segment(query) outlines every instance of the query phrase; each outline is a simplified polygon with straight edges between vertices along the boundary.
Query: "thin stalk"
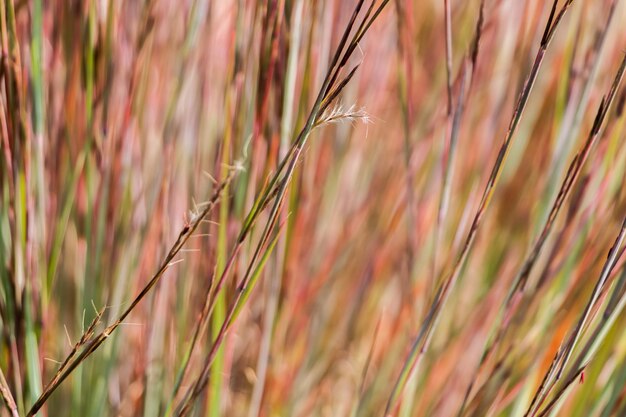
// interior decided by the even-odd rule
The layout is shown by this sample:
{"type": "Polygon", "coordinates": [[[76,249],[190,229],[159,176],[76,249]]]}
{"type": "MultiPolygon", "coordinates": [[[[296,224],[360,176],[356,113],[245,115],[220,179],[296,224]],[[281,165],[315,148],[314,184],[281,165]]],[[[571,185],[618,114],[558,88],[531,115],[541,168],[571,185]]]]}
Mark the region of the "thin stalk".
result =
{"type": "Polygon", "coordinates": [[[626,218],[625,216],[620,230],[610,250],[601,272],[588,301],[580,317],[567,340],[557,352],[555,359],[546,373],[545,373],[543,382],[538,388],[524,416],[534,417],[552,389],[561,377],[564,370],[583,331],[593,309],[595,309],[601,293],[606,284],[608,279],[620,256],[624,252],[620,249],[626,237],[626,218]]]}
{"type": "Polygon", "coordinates": [[[12,394],[5,377],[3,372],[0,368],[0,394],[2,397],[7,408],[11,414],[11,417],[19,417],[18,409],[12,394]]]}
{"type": "MultiPolygon", "coordinates": [[[[517,310],[519,297],[524,290],[534,266],[538,260],[542,250],[555,224],[556,219],[579,176],[592,148],[599,138],[602,125],[605,120],[611,105],[614,101],[620,84],[623,78],[626,67],[626,56],[622,62],[607,95],[602,101],[597,111],[594,123],[585,142],[574,157],[561,184],[559,191],[554,200],[540,233],[514,279],[510,290],[503,303],[493,339],[486,345],[477,368],[474,372],[474,376],[504,335],[509,317],[517,310]]],[[[460,412],[462,412],[473,385],[473,381],[468,388],[460,412]]]]}
{"type": "Polygon", "coordinates": [[[173,264],[174,259],[202,222],[220,200],[227,186],[233,179],[238,171],[232,170],[227,178],[221,183],[205,206],[203,210],[194,217],[180,232],[175,242],[171,247],[168,253],[155,273],[146,285],[114,322],[97,335],[93,336],[88,335],[89,329],[82,335],[81,339],[88,340],[80,353],[71,352],[69,359],[65,360],[63,367],[58,371],[28,412],[26,416],[31,417],[35,415],[51,395],[59,386],[77,367],[103,344],[107,339],[122,323],[135,308],[160,280],[164,274],[173,264]]]}
{"type": "MultiPolygon", "coordinates": [[[[233,305],[235,307],[250,283],[255,268],[262,252],[267,250],[268,240],[277,223],[279,212],[283,204],[287,188],[291,181],[296,165],[305,146],[308,138],[323,110],[341,91],[333,88],[342,68],[347,64],[348,60],[367,30],[386,5],[388,0],[382,2],[374,11],[375,1],[373,1],[352,38],[348,41],[351,32],[364,1],[360,0],[357,4],[335,53],[321,89],[304,126],[290,150],[282,161],[277,172],[269,182],[264,192],[253,206],[242,228],[238,242],[246,235],[252,224],[260,212],[259,208],[264,206],[270,201],[267,197],[273,191],[276,183],[276,195],[265,226],[242,279],[237,286],[237,291],[233,305]],[[285,173],[281,178],[282,167],[286,167],[285,173]]],[[[209,353],[205,359],[200,376],[193,385],[189,388],[176,409],[175,416],[184,416],[189,413],[194,400],[201,393],[208,382],[209,372],[218,348],[226,334],[235,313],[235,309],[231,308],[226,317],[209,353]]],[[[347,77],[338,84],[341,89],[353,75],[354,69],[347,77]]]]}
{"type": "Polygon", "coordinates": [[[510,148],[513,137],[520,122],[534,84],[536,80],[548,46],[560,21],[573,0],[568,0],[557,13],[557,1],[554,1],[538,51],[531,70],[521,91],[506,135],[499,151],[468,234],[450,273],[446,275],[437,292],[438,296],[434,299],[422,324],[417,337],[414,341],[411,350],[393,387],[386,406],[385,416],[393,409],[399,392],[403,387],[401,382],[415,365],[415,359],[419,360],[428,348],[429,335],[435,330],[438,318],[449,297],[451,291],[454,287],[460,275],[463,266],[473,245],[479,227],[490,202],[510,148]]]}

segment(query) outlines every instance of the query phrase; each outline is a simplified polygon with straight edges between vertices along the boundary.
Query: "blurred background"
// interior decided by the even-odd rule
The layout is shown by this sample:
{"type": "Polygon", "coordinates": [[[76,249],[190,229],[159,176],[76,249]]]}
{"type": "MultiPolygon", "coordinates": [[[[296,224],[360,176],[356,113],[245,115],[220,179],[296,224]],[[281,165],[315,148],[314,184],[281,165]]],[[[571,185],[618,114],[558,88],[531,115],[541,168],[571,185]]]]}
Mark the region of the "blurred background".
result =
{"type": "MultiPolygon", "coordinates": [[[[422,354],[411,349],[440,286],[455,268],[525,84],[540,47],[553,2],[537,0],[398,0],[388,2],[348,61],[358,69],[309,138],[296,166],[254,286],[211,360],[208,384],[192,402],[193,416],[488,416],[542,415],[544,408],[525,414],[558,349],[573,330],[590,298],[626,215],[624,89],[620,87],[555,219],[547,216],[575,157],[583,149],[604,95],[608,94],[624,55],[626,11],[623,2],[574,0],[555,29],[481,222],[422,354]],[[554,221],[513,310],[503,307],[546,221],[554,221]],[[494,349],[483,355],[498,333],[494,349]]],[[[114,332],[55,389],[38,416],[173,416],[186,390],[198,380],[255,251],[270,210],[264,210],[247,238],[238,244],[245,217],[304,126],[357,0],[144,0],[26,1],[3,0],[0,12],[2,42],[0,218],[0,366],[20,417],[26,415],[73,348],[84,349],[92,321],[97,334],[114,322],[151,279],[183,229],[223,181],[228,181],[221,200],[178,253],[161,279],[114,332]],[[226,268],[224,286],[214,295],[215,282],[226,268]],[[207,297],[213,297],[210,315],[204,314],[207,297]]],[[[568,365],[576,378],[546,415],[581,416],[626,416],[625,268],[619,252],[593,306],[568,365]]]]}

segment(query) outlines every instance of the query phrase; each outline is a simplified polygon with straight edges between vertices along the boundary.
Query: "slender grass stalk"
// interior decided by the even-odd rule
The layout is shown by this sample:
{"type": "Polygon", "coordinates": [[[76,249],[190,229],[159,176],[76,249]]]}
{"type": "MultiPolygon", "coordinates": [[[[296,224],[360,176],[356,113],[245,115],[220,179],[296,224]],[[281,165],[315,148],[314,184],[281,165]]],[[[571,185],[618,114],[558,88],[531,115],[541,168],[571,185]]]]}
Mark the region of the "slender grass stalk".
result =
{"type": "Polygon", "coordinates": [[[421,325],[417,336],[413,343],[408,356],[398,377],[395,382],[385,409],[385,415],[389,414],[395,405],[398,396],[410,371],[419,361],[427,349],[431,334],[436,327],[440,313],[457,281],[475,239],[478,230],[494,191],[513,138],[522,116],[545,55],[546,51],[563,16],[572,3],[571,0],[565,2],[557,12],[557,1],[554,0],[535,60],[518,99],[507,133],[501,146],[470,228],[463,245],[454,263],[451,271],[442,282],[432,303],[421,325]]]}
{"type": "MultiPolygon", "coordinates": [[[[548,216],[539,235],[512,283],[511,288],[501,307],[502,312],[496,325],[495,335],[487,344],[480,361],[479,368],[483,365],[485,361],[503,337],[506,330],[509,319],[520,305],[514,301],[519,300],[532,271],[553,228],[558,215],[573,186],[576,182],[593,146],[597,141],[601,133],[601,128],[607,116],[609,110],[615,98],[626,69],[626,56],[619,69],[607,95],[602,100],[598,109],[594,122],[587,139],[572,160],[556,197],[552,205],[548,216]]],[[[467,400],[473,384],[469,385],[465,400],[461,408],[461,412],[467,400]]]]}
{"type": "Polygon", "coordinates": [[[248,215],[239,236],[247,232],[258,213],[257,207],[263,206],[269,201],[265,198],[276,183],[277,192],[265,226],[247,269],[237,286],[237,292],[219,332],[214,341],[210,351],[206,357],[199,377],[193,385],[189,388],[176,409],[175,416],[187,416],[193,403],[208,383],[210,370],[220,345],[234,317],[234,313],[254,274],[252,272],[262,252],[267,250],[266,245],[270,235],[276,224],[279,211],[283,203],[287,187],[290,182],[297,163],[316,121],[354,74],[354,69],[333,88],[343,67],[347,64],[349,58],[367,30],[389,1],[382,1],[375,10],[376,1],[372,1],[355,33],[348,43],[347,41],[364,1],[360,0],[357,4],[334,56],[327,75],[305,125],[271,181],[265,192],[255,204],[248,215]],[[278,180],[284,166],[286,166],[285,174],[278,180]]]}
{"type": "MultiPolygon", "coordinates": [[[[575,347],[583,332],[592,312],[599,301],[600,294],[606,285],[610,275],[619,258],[622,253],[621,247],[626,237],[626,217],[625,217],[614,243],[610,250],[605,263],[588,301],[579,319],[566,341],[564,340],[548,370],[545,374],[543,381],[537,390],[529,406],[525,416],[534,416],[539,412],[539,408],[562,375],[567,365],[575,347]]],[[[569,385],[572,378],[570,376],[565,383],[565,387],[569,385]]],[[[555,399],[558,399],[563,393],[558,392],[555,399]]],[[[552,407],[552,402],[547,405],[548,409],[552,407]]],[[[575,373],[582,372],[582,367],[575,373]]]]}
{"type": "MultiPolygon", "coordinates": [[[[571,120],[564,120],[558,136],[556,140],[555,151],[549,177],[548,191],[547,193],[552,199],[557,192],[558,178],[558,174],[563,171],[566,160],[566,155],[571,151],[574,141],[567,139],[578,132],[580,128],[581,122],[589,101],[594,81],[600,66],[602,52],[605,46],[609,31],[613,23],[617,2],[612,0],[609,2],[606,23],[602,26],[591,51],[590,67],[588,70],[589,75],[582,88],[580,95],[580,99],[573,108],[573,114],[571,120]]],[[[547,217],[549,213],[546,206],[544,216],[547,217]]]]}
{"type": "MultiPolygon", "coordinates": [[[[443,177],[437,215],[437,222],[433,247],[433,277],[436,277],[439,270],[438,263],[438,254],[441,237],[443,231],[445,218],[448,210],[451,192],[451,185],[454,172],[456,150],[461,121],[465,105],[467,100],[466,95],[469,96],[470,91],[466,91],[466,84],[468,84],[467,90],[471,90],[473,76],[477,63],[478,51],[484,20],[484,1],[481,1],[477,23],[474,36],[469,53],[464,62],[460,76],[461,79],[459,97],[455,108],[450,107],[446,119],[446,136],[442,161],[443,177]]],[[[452,107],[452,99],[450,96],[449,101],[452,107]]],[[[446,23],[449,24],[448,17],[446,17],[446,23]]],[[[449,9],[449,3],[445,5],[449,9]]],[[[433,286],[435,282],[433,278],[433,286]]]]}
{"type": "Polygon", "coordinates": [[[216,190],[201,212],[196,215],[181,231],[177,239],[170,249],[157,271],[131,303],[112,324],[108,326],[101,332],[93,335],[93,328],[89,328],[80,338],[85,342],[81,344],[82,350],[78,353],[72,351],[40,396],[27,413],[27,417],[32,417],[37,413],[49,397],[68,376],[88,357],[104,343],[107,339],[122,323],[141,301],[154,287],[160,280],[165,272],[172,266],[175,258],[188,240],[192,236],[206,216],[210,213],[221,198],[226,187],[234,177],[237,172],[233,169],[216,190]]]}
{"type": "MultiPolygon", "coordinates": [[[[218,416],[221,410],[223,385],[226,381],[223,374],[225,366],[225,354],[224,349],[220,349],[216,355],[216,362],[211,372],[211,385],[209,389],[207,416],[212,417],[218,416]]],[[[227,202],[223,202],[220,206],[216,263],[216,274],[223,274],[226,268],[227,248],[227,233],[229,206],[227,202]]],[[[222,291],[217,291],[214,293],[215,301],[215,310],[212,316],[210,341],[212,346],[218,336],[221,325],[225,319],[227,306],[226,294],[222,291]]],[[[221,175],[228,175],[228,171],[227,165],[230,160],[231,134],[228,130],[222,149],[222,171],[221,175]]]]}
{"type": "Polygon", "coordinates": [[[18,409],[12,394],[5,377],[3,372],[0,369],[0,393],[8,410],[11,414],[11,417],[19,417],[18,409]]]}

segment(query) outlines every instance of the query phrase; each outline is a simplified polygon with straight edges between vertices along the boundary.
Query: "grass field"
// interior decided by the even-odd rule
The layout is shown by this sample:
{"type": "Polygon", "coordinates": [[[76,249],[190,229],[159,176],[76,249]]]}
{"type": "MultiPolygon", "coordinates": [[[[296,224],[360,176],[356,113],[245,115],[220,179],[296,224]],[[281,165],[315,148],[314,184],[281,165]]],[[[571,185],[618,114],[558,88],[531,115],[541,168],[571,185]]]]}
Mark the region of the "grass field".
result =
{"type": "Polygon", "coordinates": [[[626,417],[626,128],[625,124],[626,6],[618,0],[141,0],[0,0],[0,371],[1,417],[312,416],[511,416],[626,417]]]}

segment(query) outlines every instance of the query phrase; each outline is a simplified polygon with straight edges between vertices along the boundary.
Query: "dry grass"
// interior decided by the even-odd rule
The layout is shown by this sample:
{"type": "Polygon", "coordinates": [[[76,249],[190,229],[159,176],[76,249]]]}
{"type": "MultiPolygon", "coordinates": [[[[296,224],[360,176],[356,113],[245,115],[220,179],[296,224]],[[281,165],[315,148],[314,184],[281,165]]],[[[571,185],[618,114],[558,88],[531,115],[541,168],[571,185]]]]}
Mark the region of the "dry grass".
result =
{"type": "Polygon", "coordinates": [[[0,5],[0,283],[0,416],[498,416],[540,416],[605,417],[626,415],[626,266],[626,177],[624,59],[626,8],[620,1],[412,0],[122,1],[49,2],[1,0],[0,5]]]}

